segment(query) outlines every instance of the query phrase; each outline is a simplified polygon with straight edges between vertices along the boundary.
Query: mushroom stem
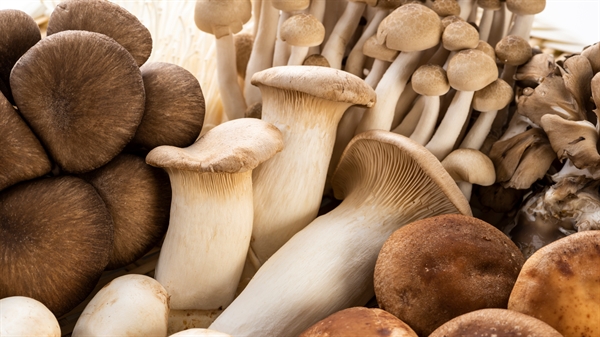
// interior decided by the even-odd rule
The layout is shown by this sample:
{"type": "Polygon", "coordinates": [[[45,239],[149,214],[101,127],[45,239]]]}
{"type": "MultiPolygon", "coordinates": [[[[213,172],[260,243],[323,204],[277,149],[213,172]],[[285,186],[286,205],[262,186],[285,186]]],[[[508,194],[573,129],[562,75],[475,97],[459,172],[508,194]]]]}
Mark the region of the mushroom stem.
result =
{"type": "Polygon", "coordinates": [[[498,111],[489,111],[487,112],[481,112],[475,122],[467,133],[465,137],[461,143],[459,147],[462,148],[469,148],[478,150],[482,147],[484,142],[490,131],[493,123],[498,111]]]}
{"type": "Polygon", "coordinates": [[[393,132],[408,137],[413,133],[418,124],[423,112],[425,103],[424,96],[419,96],[416,100],[414,104],[411,109],[406,116],[399,125],[398,127],[393,130],[393,132]]]}
{"type": "Polygon", "coordinates": [[[470,200],[471,197],[473,184],[468,182],[458,181],[457,180],[457,185],[467,200],[470,200]]]}
{"type": "Polygon", "coordinates": [[[340,69],[346,46],[352,35],[355,31],[366,6],[365,2],[359,2],[349,1],[342,15],[337,22],[331,34],[327,40],[324,46],[321,54],[328,60],[331,68],[340,69]]]}
{"type": "Polygon", "coordinates": [[[345,71],[349,72],[359,77],[363,77],[363,68],[366,57],[363,52],[362,49],[366,40],[370,37],[376,34],[378,26],[384,18],[388,15],[389,11],[385,9],[377,8],[374,16],[368,23],[360,38],[356,43],[349,54],[347,60],[346,59],[345,71]]]}
{"type": "Polygon", "coordinates": [[[440,96],[423,96],[424,105],[422,114],[415,129],[409,137],[421,145],[425,145],[431,138],[434,132],[435,128],[438,118],[440,106],[440,96]]]}
{"type": "Polygon", "coordinates": [[[461,18],[466,21],[468,20],[470,16],[473,9],[477,10],[476,1],[477,0],[458,0],[458,3],[461,9],[460,14],[460,18],[461,18]]]}
{"type": "Polygon", "coordinates": [[[501,9],[494,12],[493,19],[490,31],[487,41],[493,48],[506,34],[506,30],[505,26],[507,14],[506,2],[501,0],[501,9]]]}
{"type": "Polygon", "coordinates": [[[302,65],[309,51],[310,47],[304,46],[292,46],[291,49],[291,54],[288,61],[287,65],[302,65]]]}
{"type": "Polygon", "coordinates": [[[487,42],[490,35],[491,30],[495,12],[494,10],[484,9],[482,15],[480,22],[478,26],[479,28],[479,32],[480,40],[486,41],[487,42]]]}
{"type": "Polygon", "coordinates": [[[517,15],[509,31],[508,35],[515,35],[523,38],[529,40],[532,27],[534,21],[535,15],[517,15]]]}
{"type": "Polygon", "coordinates": [[[242,91],[237,80],[236,61],[235,46],[232,33],[221,37],[215,40],[218,57],[217,58],[217,64],[218,82],[224,111],[229,120],[235,119],[243,117],[247,107],[244,98],[242,91]]]}
{"type": "MultiPolygon", "coordinates": [[[[309,14],[314,16],[320,22],[324,23],[326,8],[327,0],[311,0],[309,10],[309,14]]],[[[309,55],[320,54],[320,46],[309,47],[309,55]]]]}
{"type": "Polygon", "coordinates": [[[274,67],[278,66],[282,66],[287,64],[291,50],[291,46],[281,39],[280,33],[281,29],[281,25],[292,15],[288,12],[282,12],[279,18],[278,26],[277,31],[277,38],[275,44],[274,54],[273,59],[273,65],[274,67]]]}
{"type": "Polygon", "coordinates": [[[407,85],[397,101],[395,108],[393,121],[391,127],[395,128],[399,125],[402,120],[410,110],[415,101],[419,95],[414,91],[411,85],[407,85]]]}

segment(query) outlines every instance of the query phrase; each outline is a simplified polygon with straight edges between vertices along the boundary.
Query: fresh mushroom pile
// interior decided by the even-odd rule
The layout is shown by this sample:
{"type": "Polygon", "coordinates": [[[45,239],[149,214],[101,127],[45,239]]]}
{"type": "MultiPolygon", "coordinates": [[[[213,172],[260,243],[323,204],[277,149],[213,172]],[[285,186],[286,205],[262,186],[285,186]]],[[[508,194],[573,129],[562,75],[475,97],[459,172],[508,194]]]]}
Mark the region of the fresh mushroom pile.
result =
{"type": "MultiPolygon", "coordinates": [[[[95,335],[184,336],[341,336],[353,335],[448,336],[479,334],[592,337],[600,334],[599,270],[600,230],[600,160],[596,108],[600,102],[600,46],[596,45],[558,62],[530,46],[529,36],[534,16],[545,8],[545,1],[407,0],[219,0],[197,0],[189,24],[215,41],[211,94],[204,97],[198,75],[170,62],[149,62],[154,36],[133,14],[109,0],[64,0],[53,9],[44,38],[33,20],[19,11],[0,11],[0,66],[0,174],[0,302],[12,311],[1,308],[1,334],[95,335]],[[119,276],[93,294],[102,272],[129,265],[157,246],[161,249],[153,274],[119,276]],[[73,327],[58,332],[56,319],[78,306],[85,306],[73,327]],[[35,331],[22,328],[28,310],[36,315],[35,331]],[[507,215],[516,217],[514,228],[504,226],[507,215]]],[[[165,8],[148,6],[148,11],[158,18],[165,8]]]]}

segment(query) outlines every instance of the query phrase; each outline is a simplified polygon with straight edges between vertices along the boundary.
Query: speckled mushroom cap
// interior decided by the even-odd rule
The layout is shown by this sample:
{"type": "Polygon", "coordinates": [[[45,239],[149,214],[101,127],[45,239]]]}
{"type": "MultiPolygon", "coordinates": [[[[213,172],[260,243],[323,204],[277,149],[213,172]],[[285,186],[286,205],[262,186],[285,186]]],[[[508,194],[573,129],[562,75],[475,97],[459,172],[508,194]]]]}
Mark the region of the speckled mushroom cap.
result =
{"type": "Polygon", "coordinates": [[[51,35],[62,31],[73,30],[80,30],[100,33],[109,36],[123,46],[126,50],[130,52],[139,67],[144,64],[150,56],[152,49],[152,37],[149,30],[132,14],[120,6],[110,1],[102,0],[67,0],[58,4],[55,8],[50,17],[47,29],[47,35],[51,35]]]}
{"type": "Polygon", "coordinates": [[[377,39],[380,44],[385,44],[388,48],[405,52],[420,51],[436,46],[439,43],[443,30],[440,18],[437,13],[422,4],[414,3],[409,3],[398,8],[388,15],[380,24],[377,31],[377,39]]]}
{"type": "Polygon", "coordinates": [[[560,333],[544,322],[533,317],[514,311],[502,309],[481,309],[457,317],[447,322],[435,330],[429,337],[452,337],[475,336],[517,336],[540,337],[563,337],[560,333]]]}
{"type": "Polygon", "coordinates": [[[378,308],[352,307],[335,313],[314,324],[299,335],[299,337],[323,337],[372,336],[417,337],[417,335],[407,324],[391,314],[378,308]]]}
{"type": "Polygon", "coordinates": [[[357,76],[341,70],[316,66],[283,66],[279,67],[273,67],[254,74],[250,83],[259,87],[271,87],[291,91],[298,91],[319,98],[332,101],[349,103],[369,107],[376,103],[376,95],[373,89],[357,76]]]}
{"type": "Polygon", "coordinates": [[[593,230],[576,233],[556,241],[536,251],[525,263],[511,293],[507,309],[523,313],[537,318],[547,323],[565,336],[591,337],[600,335],[600,267],[600,231],[593,230]]]}
{"type": "Polygon", "coordinates": [[[44,38],[19,59],[12,70],[10,79],[14,97],[21,113],[48,152],[51,157],[64,172],[83,173],[104,165],[118,154],[133,137],[143,115],[145,102],[144,86],[140,70],[130,53],[114,40],[100,33],[81,31],[63,31],[44,38]]]}
{"type": "Polygon", "coordinates": [[[220,38],[226,35],[234,34],[240,32],[245,24],[251,17],[252,6],[250,0],[196,0],[194,19],[197,28],[204,32],[215,35],[216,38],[220,38]]]}
{"type": "Polygon", "coordinates": [[[226,122],[215,127],[202,136],[192,145],[186,148],[180,148],[169,146],[161,146],[154,149],[147,155],[146,162],[152,166],[182,170],[203,172],[224,173],[239,173],[251,170],[283,149],[283,137],[278,128],[271,124],[255,118],[245,118],[226,122]]]}
{"type": "MultiPolygon", "coordinates": [[[[392,9],[392,10],[397,8],[405,3],[405,0],[377,0],[375,6],[376,6],[380,8],[388,9],[392,9]]],[[[369,2],[368,4],[372,6],[369,2]]]]}
{"type": "Polygon", "coordinates": [[[40,177],[50,172],[51,168],[50,160],[38,140],[7,99],[0,92],[0,191],[19,182],[40,177]]]}
{"type": "Polygon", "coordinates": [[[450,88],[446,74],[446,72],[440,65],[423,65],[416,70],[413,74],[411,80],[413,90],[420,95],[429,96],[441,96],[447,93],[450,88]]]}
{"type": "Polygon", "coordinates": [[[14,103],[10,86],[10,73],[14,65],[17,61],[27,50],[40,41],[41,37],[40,29],[32,17],[23,11],[12,9],[0,10],[0,30],[3,34],[0,34],[0,92],[10,101],[14,103]]]}
{"type": "Polygon", "coordinates": [[[474,95],[472,105],[473,109],[483,112],[500,110],[509,104],[514,99],[512,87],[505,81],[499,78],[487,86],[475,92],[474,95]]]}
{"type": "Polygon", "coordinates": [[[481,40],[480,39],[477,45],[474,49],[480,50],[494,60],[496,60],[496,56],[494,48],[490,44],[485,41],[481,40]]]}
{"type": "Polygon", "coordinates": [[[460,181],[483,186],[489,186],[495,183],[496,177],[495,168],[491,159],[485,154],[477,149],[467,148],[458,148],[449,153],[441,162],[444,167],[455,181],[460,181]]]}
{"type": "Polygon", "coordinates": [[[464,21],[466,21],[460,17],[455,15],[450,15],[452,16],[447,16],[441,19],[441,21],[443,29],[444,29],[449,25],[455,22],[464,21]]]}
{"type": "Polygon", "coordinates": [[[329,63],[325,57],[319,54],[312,54],[305,58],[303,65],[308,66],[309,66],[331,67],[329,63]]]}
{"type": "Polygon", "coordinates": [[[510,293],[525,259],[515,244],[503,233],[491,225],[475,217],[453,214],[448,214],[426,218],[413,222],[395,231],[384,244],[379,254],[375,268],[374,279],[375,292],[379,306],[402,320],[421,336],[426,336],[443,324],[451,319],[471,311],[487,308],[506,308],[510,293]]]}
{"type": "Polygon", "coordinates": [[[501,9],[501,0],[477,0],[477,5],[482,8],[488,10],[497,10],[501,9]]]}
{"type": "Polygon", "coordinates": [[[506,0],[507,9],[514,13],[518,15],[533,15],[537,14],[541,12],[545,9],[546,0],[506,0]]]}
{"type": "Polygon", "coordinates": [[[440,17],[444,17],[452,15],[456,15],[456,16],[460,15],[461,10],[460,6],[456,0],[434,0],[431,5],[431,9],[437,13],[440,17]]]}
{"type": "Polygon", "coordinates": [[[322,23],[310,14],[303,14],[303,13],[292,16],[283,22],[280,29],[280,38],[293,46],[310,47],[320,45],[323,41],[325,33],[325,29],[322,23]]]}
{"type": "Polygon", "coordinates": [[[363,55],[388,62],[393,62],[399,53],[399,51],[388,48],[383,44],[378,43],[376,34],[366,40],[363,46],[363,55]]]}
{"type": "Polygon", "coordinates": [[[81,179],[70,176],[62,176],[35,180],[21,183],[0,192],[0,285],[0,298],[11,296],[25,296],[33,298],[43,303],[58,317],[68,312],[80,303],[92,292],[107,264],[112,247],[113,237],[112,219],[101,198],[92,186],[81,179]]]}
{"type": "Polygon", "coordinates": [[[300,11],[308,8],[310,4],[310,0],[272,0],[271,3],[273,7],[279,10],[287,12],[298,11],[300,11]]]}
{"type": "Polygon", "coordinates": [[[450,85],[456,90],[465,91],[476,91],[481,89],[495,81],[498,77],[498,70],[495,61],[481,51],[476,49],[460,50],[455,56],[450,59],[447,69],[447,74],[450,85]]]}
{"type": "Polygon", "coordinates": [[[500,40],[495,47],[495,52],[498,59],[505,64],[516,66],[524,64],[532,58],[532,49],[528,41],[516,35],[508,35],[500,40]]]}
{"type": "Polygon", "coordinates": [[[465,21],[457,21],[448,25],[444,30],[442,36],[442,43],[444,48],[451,51],[455,51],[477,47],[479,40],[479,33],[473,26],[465,21]]]}

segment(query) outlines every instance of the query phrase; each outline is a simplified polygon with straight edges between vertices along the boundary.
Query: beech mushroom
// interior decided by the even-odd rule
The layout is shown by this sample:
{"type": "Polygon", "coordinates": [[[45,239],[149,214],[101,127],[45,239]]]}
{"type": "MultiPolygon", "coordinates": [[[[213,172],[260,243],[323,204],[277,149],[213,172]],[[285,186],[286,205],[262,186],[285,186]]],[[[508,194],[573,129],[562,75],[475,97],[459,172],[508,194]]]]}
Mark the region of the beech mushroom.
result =
{"type": "Polygon", "coordinates": [[[209,131],[190,147],[180,148],[169,146],[160,146],[151,151],[145,159],[148,164],[165,169],[169,175],[173,192],[169,227],[161,251],[154,276],[168,291],[172,309],[179,310],[189,309],[206,310],[225,308],[234,298],[246,257],[252,229],[253,208],[252,183],[252,169],[282,149],[282,136],[277,128],[259,119],[245,118],[220,124],[209,131]]]}
{"type": "Polygon", "coordinates": [[[387,131],[373,130],[357,135],[347,147],[335,172],[332,183],[336,198],[344,199],[341,204],[331,211],[317,218],[283,245],[258,271],[248,285],[232,303],[213,323],[209,328],[235,335],[251,335],[272,336],[297,335],[318,321],[335,312],[352,306],[363,305],[373,296],[373,270],[381,245],[394,230],[416,220],[441,214],[452,213],[472,214],[468,203],[460,191],[435,157],[421,146],[405,137],[387,131]]]}
{"type": "Polygon", "coordinates": [[[507,9],[512,12],[515,16],[513,24],[509,31],[508,35],[515,35],[525,39],[529,39],[530,34],[535,14],[542,12],[545,8],[546,0],[506,0],[507,9]]]}
{"type": "Polygon", "coordinates": [[[464,148],[460,148],[453,151],[441,161],[443,166],[457,183],[467,200],[470,200],[471,196],[472,185],[475,184],[482,186],[489,186],[495,183],[496,179],[495,167],[491,159],[480,151],[475,149],[464,148]]]}
{"type": "Polygon", "coordinates": [[[494,15],[494,13],[502,8],[501,3],[503,2],[500,0],[477,0],[477,5],[483,9],[481,18],[478,26],[479,28],[479,32],[480,40],[487,41],[489,37],[492,26],[494,15]]]}
{"type": "MultiPolygon", "coordinates": [[[[291,46],[281,39],[280,29],[283,23],[284,22],[293,15],[303,13],[311,4],[311,0],[296,0],[292,1],[286,0],[270,0],[271,6],[280,11],[277,33],[277,39],[275,42],[275,48],[273,58],[273,66],[282,66],[287,64],[288,62],[291,51],[291,46]]],[[[247,85],[255,90],[260,94],[259,89],[250,85],[251,77],[247,77],[247,85]]],[[[321,5],[316,7],[322,7],[321,5]]],[[[323,12],[320,14],[324,14],[324,10],[323,12]]],[[[314,15],[317,19],[317,15],[314,15]]],[[[320,21],[322,22],[322,16],[320,21]]]]}
{"type": "Polygon", "coordinates": [[[291,17],[282,24],[280,33],[282,40],[286,42],[292,46],[291,54],[287,65],[302,65],[308,53],[309,47],[320,45],[323,41],[325,30],[321,22],[317,20],[314,16],[307,14],[299,14],[291,17]]]}
{"type": "Polygon", "coordinates": [[[50,310],[42,303],[32,298],[21,296],[13,296],[0,299],[0,336],[13,336],[17,337],[21,336],[25,337],[30,336],[61,337],[61,331],[58,320],[50,310]]]}

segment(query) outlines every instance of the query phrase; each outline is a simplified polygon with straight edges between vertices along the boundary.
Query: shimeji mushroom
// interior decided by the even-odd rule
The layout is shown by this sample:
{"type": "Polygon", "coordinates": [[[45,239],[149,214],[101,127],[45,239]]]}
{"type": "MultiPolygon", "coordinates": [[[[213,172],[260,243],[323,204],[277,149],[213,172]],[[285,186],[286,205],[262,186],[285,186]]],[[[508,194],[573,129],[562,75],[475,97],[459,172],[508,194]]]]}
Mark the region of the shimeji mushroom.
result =
{"type": "Polygon", "coordinates": [[[206,310],[225,308],[234,298],[248,250],[252,228],[253,210],[252,169],[282,149],[282,135],[276,127],[259,119],[245,118],[220,124],[209,131],[190,147],[180,148],[169,146],[160,146],[151,151],[145,159],[148,164],[165,169],[169,175],[173,192],[169,227],[159,257],[154,277],[168,290],[172,309],[179,310],[189,309],[206,310]]]}
{"type": "Polygon", "coordinates": [[[72,333],[72,337],[83,336],[166,336],[169,310],[169,296],[163,286],[153,278],[145,275],[130,274],[118,277],[103,287],[88,303],[78,319],[72,333]]]}
{"type": "Polygon", "coordinates": [[[530,34],[535,15],[543,11],[546,5],[546,0],[506,0],[506,6],[508,10],[512,12],[515,17],[513,21],[513,24],[508,33],[508,35],[515,35],[525,39],[529,39],[530,34]]]}
{"type": "MultiPolygon", "coordinates": [[[[281,39],[280,28],[284,22],[294,14],[299,14],[305,11],[311,4],[311,0],[271,0],[270,2],[273,7],[280,11],[279,21],[277,29],[277,39],[275,42],[275,49],[273,57],[273,66],[282,66],[287,64],[291,50],[291,46],[281,39]]],[[[322,15],[324,12],[320,15],[320,21],[322,22],[322,15]]],[[[248,86],[252,87],[249,81],[248,86]]],[[[321,7],[325,4],[321,4],[322,5],[316,7],[321,7]]],[[[255,86],[254,89],[259,91],[255,86]]],[[[319,16],[315,15],[317,19],[319,16]]]]}
{"type": "Polygon", "coordinates": [[[492,28],[492,24],[495,12],[501,10],[501,0],[477,0],[477,5],[483,9],[481,18],[478,26],[479,32],[480,40],[487,41],[489,37],[492,28]]]}
{"type": "Polygon", "coordinates": [[[0,299],[0,336],[9,336],[22,337],[31,336],[56,337],[61,337],[61,331],[58,320],[50,310],[42,303],[32,298],[21,296],[12,296],[0,299]]]}
{"type": "Polygon", "coordinates": [[[282,40],[291,45],[291,54],[287,64],[290,65],[302,65],[308,53],[310,47],[316,46],[320,45],[323,41],[325,30],[323,24],[310,14],[297,14],[288,19],[281,25],[280,34],[282,40]]]}
{"type": "Polygon", "coordinates": [[[44,38],[24,54],[14,66],[10,79],[14,98],[21,113],[50,155],[63,171],[75,173],[81,173],[95,169],[107,163],[119,153],[133,137],[144,113],[145,95],[141,73],[134,59],[129,52],[114,40],[100,33],[81,31],[63,31],[44,38]]]}
{"type": "Polygon", "coordinates": [[[294,236],[273,255],[258,271],[243,291],[209,328],[235,335],[270,336],[297,335],[316,322],[337,311],[354,306],[363,305],[373,296],[373,271],[379,250],[389,235],[398,228],[412,221],[441,214],[453,213],[472,214],[468,203],[454,182],[434,156],[420,145],[403,136],[380,130],[372,130],[356,136],[347,147],[332,180],[336,198],[344,199],[338,207],[316,219],[294,236]]]}
{"type": "Polygon", "coordinates": [[[260,88],[263,98],[262,119],[277,126],[284,135],[284,150],[258,167],[253,173],[255,206],[251,248],[261,265],[293,235],[311,222],[317,215],[320,205],[328,167],[335,141],[337,125],[345,110],[352,105],[372,106],[376,98],[375,92],[361,79],[349,73],[336,69],[312,66],[288,66],[271,68],[255,74],[252,83],[260,88]]]}
{"type": "Polygon", "coordinates": [[[110,1],[102,0],[67,0],[58,4],[55,8],[50,17],[47,29],[47,35],[49,36],[56,33],[69,30],[80,30],[94,32],[103,34],[112,38],[130,52],[138,66],[143,65],[150,56],[152,49],[152,37],[149,30],[132,14],[120,6],[110,1]]]}
{"type": "Polygon", "coordinates": [[[25,296],[33,298],[43,303],[59,318],[84,300],[93,289],[109,261],[113,240],[113,232],[111,216],[99,195],[92,186],[81,179],[69,176],[64,176],[24,182],[2,191],[0,195],[0,255],[2,259],[0,266],[0,298],[11,296],[25,296]]]}
{"type": "Polygon", "coordinates": [[[441,162],[443,166],[457,183],[467,200],[471,199],[472,185],[475,184],[482,186],[489,186],[495,183],[496,177],[494,164],[489,157],[477,149],[464,148],[460,148],[453,151],[444,158],[441,162]]]}

